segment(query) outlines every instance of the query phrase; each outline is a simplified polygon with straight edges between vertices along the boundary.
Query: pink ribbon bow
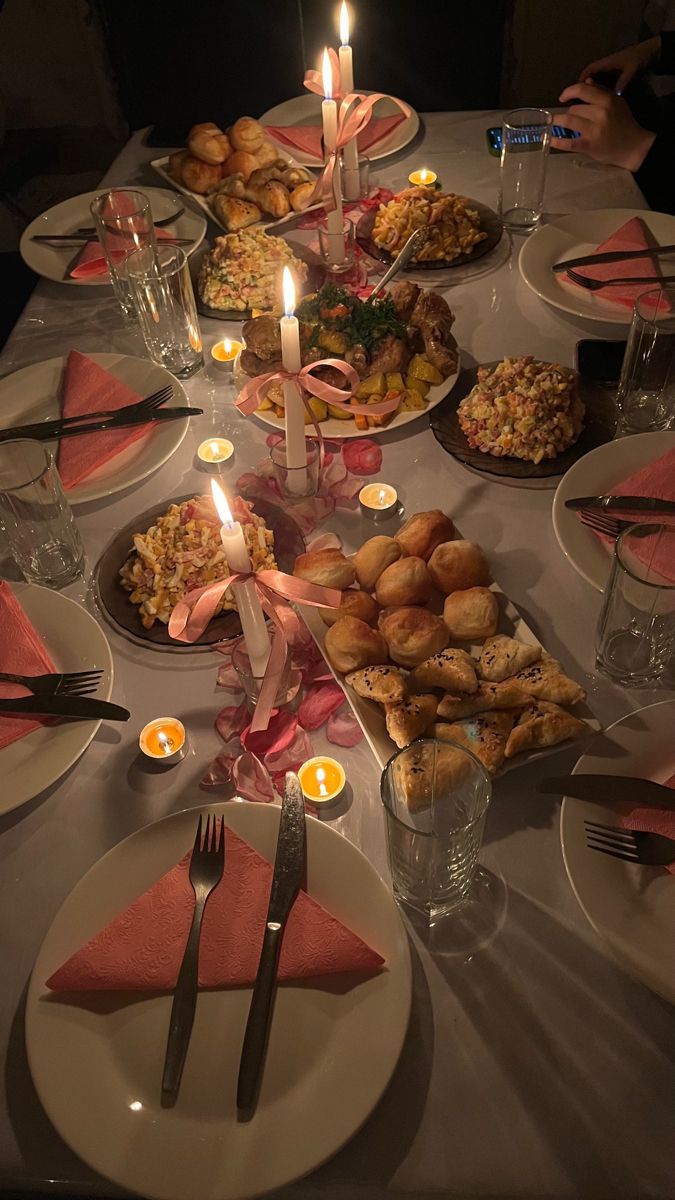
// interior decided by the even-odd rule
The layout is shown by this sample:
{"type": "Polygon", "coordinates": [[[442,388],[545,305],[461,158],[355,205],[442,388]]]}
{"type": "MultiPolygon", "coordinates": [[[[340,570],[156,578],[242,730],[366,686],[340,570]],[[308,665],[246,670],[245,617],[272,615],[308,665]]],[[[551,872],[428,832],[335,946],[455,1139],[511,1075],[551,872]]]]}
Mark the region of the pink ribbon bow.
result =
{"type": "Polygon", "coordinates": [[[322,173],[318,179],[310,203],[323,203],[326,209],[332,211],[337,207],[334,191],[334,173],[338,154],[352,139],[357,137],[371,120],[374,107],[381,99],[391,99],[403,113],[405,117],[409,117],[412,111],[406,103],[394,97],[388,97],[381,93],[375,93],[368,96],[356,93],[348,93],[343,99],[339,109],[335,150],[329,154],[322,173]]]}
{"type": "MultiPolygon", "coordinates": [[[[328,48],[328,54],[330,62],[332,81],[332,98],[339,102],[343,97],[341,76],[338,53],[332,48],[328,48]]],[[[324,97],[324,90],[322,72],[318,70],[307,70],[304,77],[303,84],[306,89],[324,97]]]]}
{"type": "Polygon", "coordinates": [[[322,435],[305,393],[310,393],[334,407],[347,409],[350,415],[364,414],[369,415],[388,413],[398,407],[399,399],[395,398],[371,404],[351,404],[350,400],[354,390],[360,381],[358,374],[350,364],[343,360],[328,358],[305,365],[297,372],[290,372],[282,369],[253,378],[245,384],[235,402],[237,409],[247,416],[257,410],[272,384],[277,381],[293,383],[310,416],[318,438],[322,443],[322,435]],[[335,368],[342,373],[350,386],[348,390],[343,390],[315,377],[312,373],[314,369],[327,366],[335,368]]]}
{"type": "Polygon", "coordinates": [[[288,602],[293,601],[315,607],[339,608],[342,594],[340,590],[320,586],[268,568],[257,573],[235,573],[220,581],[189,592],[173,609],[168,624],[169,635],[176,640],[189,643],[196,641],[211,620],[222,597],[231,585],[252,580],[262,607],[272,621],[278,633],[272,642],[272,648],[251,724],[251,732],[267,730],[282,673],[288,644],[293,642],[300,630],[300,620],[288,602]]]}

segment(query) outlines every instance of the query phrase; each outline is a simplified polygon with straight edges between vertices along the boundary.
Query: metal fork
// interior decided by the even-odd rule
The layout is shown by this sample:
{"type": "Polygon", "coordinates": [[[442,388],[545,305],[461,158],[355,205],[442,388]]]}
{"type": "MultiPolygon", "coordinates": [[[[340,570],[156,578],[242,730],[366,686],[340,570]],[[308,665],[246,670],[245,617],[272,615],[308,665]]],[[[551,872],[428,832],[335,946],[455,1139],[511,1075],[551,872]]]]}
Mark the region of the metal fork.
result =
{"type": "Polygon", "coordinates": [[[616,826],[611,826],[584,820],[588,848],[626,861],[651,866],[667,866],[675,862],[675,840],[663,835],[616,826]]]}
{"type": "Polygon", "coordinates": [[[35,434],[43,435],[49,427],[50,434],[57,438],[62,430],[97,419],[113,419],[117,416],[128,418],[130,416],[142,415],[147,412],[153,412],[173,397],[173,385],[167,385],[136,403],[117,410],[100,410],[95,412],[37,422],[15,427],[0,428],[0,440],[9,440],[19,437],[29,437],[35,434]]]}
{"type": "Polygon", "coordinates": [[[584,276],[577,270],[568,268],[567,273],[569,279],[575,283],[591,291],[599,290],[609,286],[644,283],[658,286],[662,283],[675,281],[675,276],[663,276],[647,278],[643,277],[623,277],[606,280],[601,280],[584,276]]]}
{"type": "Polygon", "coordinates": [[[177,1098],[195,1015],[198,988],[199,950],[202,922],[207,900],[223,877],[225,852],[224,821],[208,815],[202,842],[202,817],[200,814],[189,870],[189,877],[195,896],[195,904],[192,921],[176,985],[170,1020],[162,1083],[162,1104],[172,1106],[177,1098]]]}
{"type": "Polygon", "coordinates": [[[51,673],[34,676],[30,676],[0,672],[0,681],[17,683],[26,687],[35,695],[84,696],[95,692],[103,672],[100,668],[88,671],[61,673],[51,673]]]}
{"type": "Polygon", "coordinates": [[[627,521],[612,517],[586,509],[580,509],[579,514],[581,522],[596,532],[616,539],[622,531],[634,522],[627,521]]]}

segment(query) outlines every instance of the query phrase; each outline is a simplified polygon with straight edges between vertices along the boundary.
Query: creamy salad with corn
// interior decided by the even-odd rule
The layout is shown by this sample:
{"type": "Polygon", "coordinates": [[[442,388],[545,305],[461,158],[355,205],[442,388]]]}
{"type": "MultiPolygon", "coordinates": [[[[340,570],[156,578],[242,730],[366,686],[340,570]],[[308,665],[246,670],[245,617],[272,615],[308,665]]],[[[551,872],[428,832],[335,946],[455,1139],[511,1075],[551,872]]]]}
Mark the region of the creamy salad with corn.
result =
{"type": "Polygon", "coordinates": [[[198,290],[202,302],[214,309],[244,311],[255,309],[274,310],[281,306],[281,281],[283,266],[288,265],[294,277],[297,292],[301,292],[300,285],[307,279],[307,265],[298,258],[284,239],[253,230],[244,230],[216,238],[213,249],[204,254],[198,280],[198,290]]]}

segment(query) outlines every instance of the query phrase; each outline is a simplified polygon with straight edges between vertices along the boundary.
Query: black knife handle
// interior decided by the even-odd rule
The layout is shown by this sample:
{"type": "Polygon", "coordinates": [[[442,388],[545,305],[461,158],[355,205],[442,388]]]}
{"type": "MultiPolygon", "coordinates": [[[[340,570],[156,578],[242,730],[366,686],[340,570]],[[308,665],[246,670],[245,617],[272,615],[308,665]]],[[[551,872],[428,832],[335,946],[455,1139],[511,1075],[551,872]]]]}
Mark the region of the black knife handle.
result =
{"type": "Polygon", "coordinates": [[[170,1019],[162,1083],[162,1098],[165,1103],[171,1103],[175,1101],[179,1089],[193,1025],[196,1008],[198,988],[199,948],[202,919],[208,894],[196,900],[190,929],[176,985],[170,1019]]]}
{"type": "Polygon", "coordinates": [[[271,1023],[283,929],[279,923],[267,921],[260,959],[252,996],[241,1055],[237,1089],[237,1106],[241,1116],[247,1118],[252,1115],[257,1101],[271,1023]]]}

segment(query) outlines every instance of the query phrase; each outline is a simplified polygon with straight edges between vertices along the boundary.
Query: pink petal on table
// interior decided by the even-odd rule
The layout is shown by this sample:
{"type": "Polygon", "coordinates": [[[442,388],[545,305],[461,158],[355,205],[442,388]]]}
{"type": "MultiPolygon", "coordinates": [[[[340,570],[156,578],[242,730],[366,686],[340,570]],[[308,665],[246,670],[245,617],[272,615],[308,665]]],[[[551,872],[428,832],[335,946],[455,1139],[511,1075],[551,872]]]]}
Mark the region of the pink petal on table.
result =
{"type": "Polygon", "coordinates": [[[274,480],[261,478],[257,473],[251,472],[247,472],[238,479],[236,483],[237,489],[246,491],[248,496],[254,499],[261,499],[278,504],[280,498],[280,494],[274,480]]]}
{"type": "Polygon", "coordinates": [[[325,439],[323,444],[324,446],[324,452],[327,457],[342,453],[341,452],[343,441],[341,440],[330,439],[325,439]]]}
{"type": "Polygon", "coordinates": [[[339,483],[344,480],[347,474],[347,469],[341,457],[336,456],[331,459],[331,464],[324,469],[322,480],[322,488],[325,493],[330,494],[334,485],[339,483]]]}
{"type": "Polygon", "coordinates": [[[266,441],[266,445],[271,449],[280,442],[284,440],[284,435],[278,432],[272,432],[267,436],[266,441]]]}
{"type": "Polygon", "coordinates": [[[232,662],[225,662],[218,670],[216,680],[217,686],[229,689],[235,691],[242,691],[241,683],[232,662]]]}
{"type": "Polygon", "coordinates": [[[371,439],[356,439],[348,441],[343,447],[342,454],[344,463],[350,472],[357,475],[371,475],[377,473],[380,469],[383,457],[381,447],[371,439]]]}
{"type": "Polygon", "coordinates": [[[303,681],[302,673],[299,669],[291,668],[289,675],[289,679],[287,697],[286,703],[290,703],[297,695],[302,685],[303,681]]]}
{"type": "Polygon", "coordinates": [[[281,772],[291,770],[296,771],[302,763],[313,756],[313,748],[306,731],[299,727],[298,728],[292,742],[282,751],[267,754],[265,758],[265,764],[270,773],[274,776],[281,772]]]}
{"type": "Polygon", "coordinates": [[[268,753],[277,753],[289,746],[295,735],[298,725],[298,717],[293,713],[286,711],[273,710],[267,730],[252,732],[249,724],[241,736],[241,741],[246,750],[262,759],[266,759],[268,753]]]}
{"type": "Polygon", "coordinates": [[[246,752],[237,758],[233,766],[232,775],[237,794],[250,801],[267,803],[274,800],[274,790],[271,778],[268,771],[254,753],[246,752]]]}
{"type": "Polygon", "coordinates": [[[334,501],[330,497],[318,496],[305,499],[292,505],[289,511],[303,535],[311,533],[318,523],[333,512],[335,507],[334,501]]]}
{"type": "Polygon", "coordinates": [[[336,534],[332,532],[327,532],[323,533],[319,533],[306,539],[306,547],[307,551],[316,551],[335,548],[341,550],[343,544],[341,538],[336,534]]]}
{"type": "Polygon", "coordinates": [[[297,710],[298,720],[302,727],[307,730],[316,730],[325,724],[329,717],[333,713],[347,701],[345,695],[338,682],[332,681],[311,686],[305,694],[297,710]]]}
{"type": "Polygon", "coordinates": [[[246,702],[242,701],[238,706],[224,706],[215,718],[215,728],[224,741],[228,742],[235,738],[241,738],[242,732],[250,722],[250,714],[246,702]]]}
{"type": "Polygon", "coordinates": [[[232,769],[236,759],[236,755],[225,752],[221,752],[210,764],[199,785],[202,790],[214,790],[232,784],[232,769]]]}
{"type": "Polygon", "coordinates": [[[336,745],[343,747],[352,747],[362,740],[364,736],[363,732],[357,720],[351,710],[334,713],[329,717],[326,728],[326,739],[336,745]]]}

